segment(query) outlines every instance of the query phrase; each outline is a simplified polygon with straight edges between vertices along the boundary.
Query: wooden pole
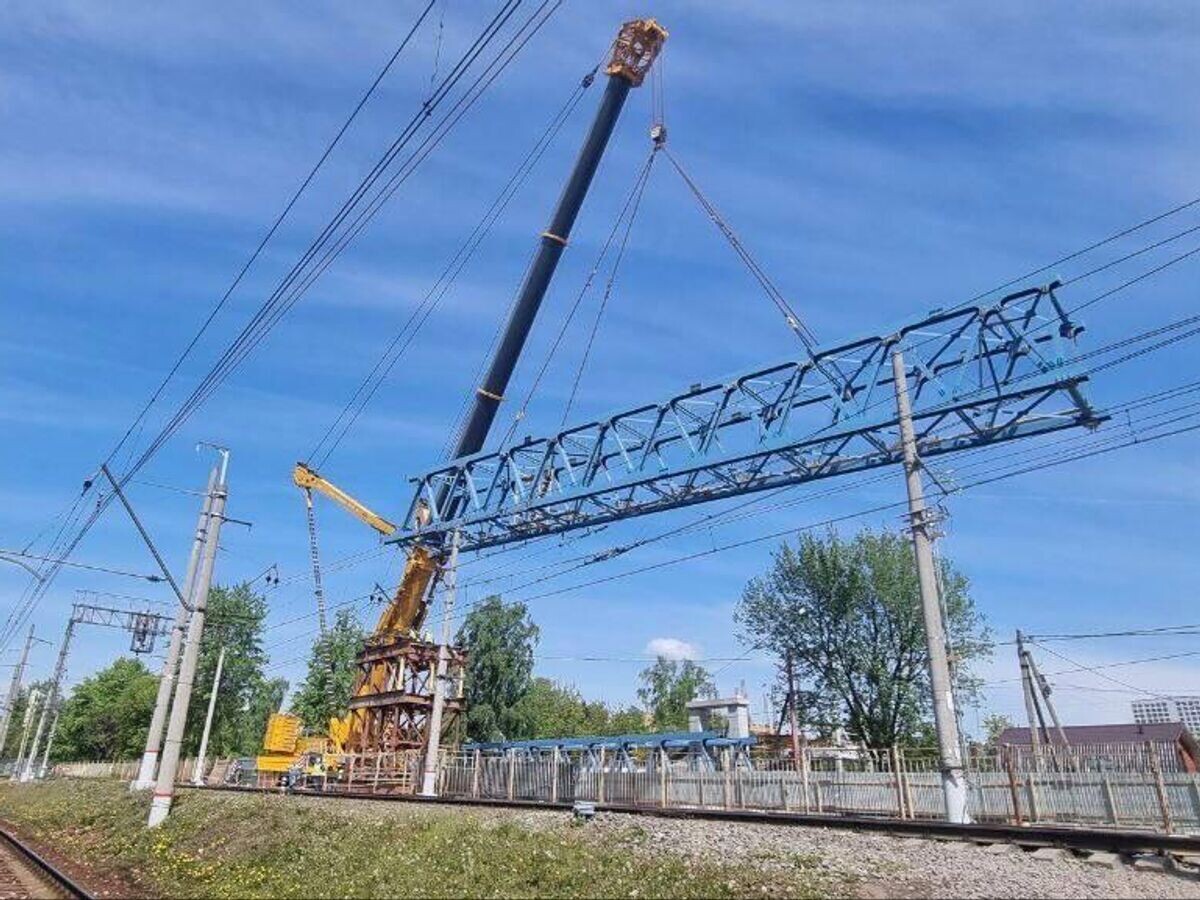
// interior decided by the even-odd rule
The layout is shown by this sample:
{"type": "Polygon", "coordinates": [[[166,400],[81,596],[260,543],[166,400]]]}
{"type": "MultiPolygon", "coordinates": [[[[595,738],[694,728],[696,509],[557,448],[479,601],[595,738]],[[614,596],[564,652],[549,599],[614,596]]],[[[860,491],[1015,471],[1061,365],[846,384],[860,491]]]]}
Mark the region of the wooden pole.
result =
{"type": "Polygon", "coordinates": [[[1012,754],[1006,755],[1006,769],[1008,776],[1011,799],[1013,810],[1013,817],[1015,824],[1019,825],[1023,824],[1023,819],[1020,798],[1020,793],[1016,773],[1015,763],[1012,754]]]}
{"type": "Polygon", "coordinates": [[[1155,782],[1155,786],[1163,821],[1164,830],[1169,835],[1173,830],[1173,826],[1169,801],[1166,791],[1159,758],[1155,748],[1152,742],[1146,742],[1146,750],[1150,766],[1155,782]]]}

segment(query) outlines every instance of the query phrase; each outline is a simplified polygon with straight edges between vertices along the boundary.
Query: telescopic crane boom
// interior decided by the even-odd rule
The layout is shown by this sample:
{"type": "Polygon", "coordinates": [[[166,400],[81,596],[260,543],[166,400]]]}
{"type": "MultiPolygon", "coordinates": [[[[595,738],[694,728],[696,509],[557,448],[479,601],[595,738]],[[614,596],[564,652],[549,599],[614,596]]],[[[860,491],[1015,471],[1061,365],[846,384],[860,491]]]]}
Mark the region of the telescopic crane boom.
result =
{"type": "Polygon", "coordinates": [[[318,491],[333,500],[368,525],[384,536],[389,536],[397,530],[397,526],[385,518],[376,513],[352,496],[323,477],[304,463],[297,462],[293,471],[293,481],[310,499],[312,490],[318,491]]]}
{"type": "MultiPolygon", "coordinates": [[[[540,234],[538,248],[504,328],[483,382],[478,386],[452,455],[453,459],[476,453],[483,447],[522,350],[621,111],[631,88],[641,85],[664,44],[668,32],[653,19],[635,19],[623,24],[613,45],[610,59],[605,69],[608,80],[601,103],[546,229],[540,234]]],[[[437,572],[442,549],[440,539],[412,545],[397,594],[382,614],[360,662],[360,672],[347,718],[331,721],[330,736],[351,746],[366,745],[365,735],[381,736],[405,715],[398,705],[394,713],[385,712],[397,691],[390,690],[388,668],[381,658],[390,642],[402,637],[416,637],[427,612],[429,591],[437,572]]],[[[345,506],[342,496],[331,495],[345,506]]],[[[423,511],[418,509],[416,527],[423,511]]],[[[361,512],[348,506],[362,519],[361,512]]]]}

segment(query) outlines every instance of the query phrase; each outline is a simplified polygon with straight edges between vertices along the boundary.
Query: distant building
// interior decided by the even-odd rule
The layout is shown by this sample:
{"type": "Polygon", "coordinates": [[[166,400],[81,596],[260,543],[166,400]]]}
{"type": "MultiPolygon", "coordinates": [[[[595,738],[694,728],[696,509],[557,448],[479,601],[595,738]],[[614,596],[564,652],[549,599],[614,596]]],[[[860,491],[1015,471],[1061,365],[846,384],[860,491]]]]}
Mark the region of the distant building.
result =
{"type": "Polygon", "coordinates": [[[751,736],[751,724],[748,698],[740,694],[732,697],[711,699],[699,698],[687,702],[688,729],[692,732],[721,731],[729,738],[743,739],[751,736]]]}
{"type": "Polygon", "coordinates": [[[1131,704],[1135,723],[1144,724],[1154,724],[1174,722],[1182,722],[1194,736],[1200,736],[1200,696],[1170,696],[1135,700],[1131,704]]]}
{"type": "MultiPolygon", "coordinates": [[[[1196,773],[1200,768],[1200,747],[1188,728],[1178,722],[1163,723],[1139,723],[1081,726],[1065,726],[1063,730],[1075,761],[1086,761],[1087,768],[1099,771],[1146,771],[1149,767],[1148,751],[1157,756],[1162,771],[1196,773]]],[[[1002,755],[1006,755],[1020,763],[1027,762],[1031,755],[1030,728],[1009,728],[1001,732],[997,742],[1002,755]]],[[[1048,744],[1051,752],[1063,745],[1055,729],[1050,729],[1048,744]]]]}

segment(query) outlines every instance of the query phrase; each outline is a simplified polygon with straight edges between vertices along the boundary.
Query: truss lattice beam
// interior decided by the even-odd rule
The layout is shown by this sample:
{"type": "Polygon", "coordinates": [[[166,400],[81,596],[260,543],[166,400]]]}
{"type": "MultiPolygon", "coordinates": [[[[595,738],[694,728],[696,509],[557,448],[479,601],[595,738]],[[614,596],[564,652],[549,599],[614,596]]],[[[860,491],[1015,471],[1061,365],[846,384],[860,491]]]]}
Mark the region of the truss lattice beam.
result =
{"type": "Polygon", "coordinates": [[[1081,392],[1085,379],[1068,364],[1069,351],[1082,328],[1072,323],[1055,295],[1057,283],[1012,294],[992,304],[938,311],[887,336],[865,338],[688,391],[495,452],[482,452],[454,460],[413,479],[416,486],[403,527],[390,541],[407,545],[459,529],[461,549],[479,549],[709,501],[874,468],[901,460],[890,364],[892,350],[901,347],[907,364],[919,453],[931,456],[1078,426],[1093,427],[1101,421],[1081,392]],[[418,531],[412,523],[429,518],[418,531]]]}

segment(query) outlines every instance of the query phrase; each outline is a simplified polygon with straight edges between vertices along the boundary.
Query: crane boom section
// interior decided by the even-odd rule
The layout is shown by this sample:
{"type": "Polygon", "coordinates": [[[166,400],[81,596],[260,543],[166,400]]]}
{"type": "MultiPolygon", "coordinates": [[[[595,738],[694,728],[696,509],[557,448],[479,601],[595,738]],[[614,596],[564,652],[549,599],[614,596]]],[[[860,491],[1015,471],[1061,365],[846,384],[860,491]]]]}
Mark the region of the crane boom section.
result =
{"type": "Polygon", "coordinates": [[[330,482],[308,466],[298,462],[293,469],[293,482],[303,490],[316,490],[333,500],[349,512],[384,536],[390,536],[398,530],[396,525],[376,513],[340,488],[330,482]]]}

